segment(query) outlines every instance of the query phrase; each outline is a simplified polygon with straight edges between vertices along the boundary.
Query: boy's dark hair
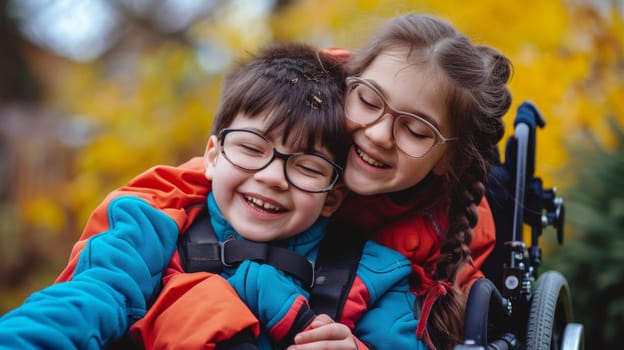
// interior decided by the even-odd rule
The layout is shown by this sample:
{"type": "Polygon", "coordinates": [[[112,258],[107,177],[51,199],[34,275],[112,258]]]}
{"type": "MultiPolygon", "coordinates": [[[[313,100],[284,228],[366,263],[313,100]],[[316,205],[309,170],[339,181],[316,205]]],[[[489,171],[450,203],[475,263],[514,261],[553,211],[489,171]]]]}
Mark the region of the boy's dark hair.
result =
{"type": "Polygon", "coordinates": [[[223,88],[220,105],[214,120],[211,133],[216,135],[221,129],[228,127],[239,114],[243,114],[247,117],[259,117],[267,119],[264,132],[281,131],[283,143],[292,143],[297,150],[305,152],[313,152],[316,145],[321,144],[331,152],[338,164],[344,164],[350,140],[345,128],[343,106],[346,73],[335,58],[323,53],[309,45],[297,43],[274,43],[263,48],[248,60],[240,63],[236,69],[226,76],[223,88]]]}

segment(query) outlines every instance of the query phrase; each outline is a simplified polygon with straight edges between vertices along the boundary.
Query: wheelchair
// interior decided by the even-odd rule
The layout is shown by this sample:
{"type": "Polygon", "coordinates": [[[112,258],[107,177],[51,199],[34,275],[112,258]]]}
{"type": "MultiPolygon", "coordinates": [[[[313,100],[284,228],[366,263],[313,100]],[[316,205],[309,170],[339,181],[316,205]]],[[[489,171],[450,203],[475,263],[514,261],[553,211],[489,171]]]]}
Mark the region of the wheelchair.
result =
{"type": "Polygon", "coordinates": [[[535,149],[537,128],[545,127],[545,120],[534,104],[527,101],[519,105],[514,123],[514,134],[507,140],[504,162],[495,158],[487,186],[486,196],[491,206],[496,225],[497,239],[496,247],[482,268],[486,278],[476,281],[470,291],[468,297],[464,330],[464,343],[456,346],[455,350],[479,349],[516,350],[584,349],[584,333],[582,324],[574,323],[570,289],[564,276],[556,271],[538,272],[542,257],[538,242],[544,227],[552,226],[556,229],[558,243],[563,244],[565,209],[562,198],[557,196],[555,188],[544,189],[541,179],[535,176],[535,149]],[[524,224],[530,226],[530,247],[526,245],[523,239],[524,224]]]}

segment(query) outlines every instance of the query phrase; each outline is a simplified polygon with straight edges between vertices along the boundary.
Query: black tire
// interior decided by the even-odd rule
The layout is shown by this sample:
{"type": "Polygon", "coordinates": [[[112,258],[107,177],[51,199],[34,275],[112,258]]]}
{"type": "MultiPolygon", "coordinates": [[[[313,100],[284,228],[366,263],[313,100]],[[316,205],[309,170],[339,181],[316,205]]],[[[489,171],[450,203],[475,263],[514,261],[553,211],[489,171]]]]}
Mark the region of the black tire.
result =
{"type": "Polygon", "coordinates": [[[531,301],[527,329],[526,350],[560,350],[564,332],[567,324],[572,321],[573,317],[572,313],[570,291],[566,280],[559,272],[553,271],[549,271],[542,274],[538,280],[536,288],[531,301]]]}

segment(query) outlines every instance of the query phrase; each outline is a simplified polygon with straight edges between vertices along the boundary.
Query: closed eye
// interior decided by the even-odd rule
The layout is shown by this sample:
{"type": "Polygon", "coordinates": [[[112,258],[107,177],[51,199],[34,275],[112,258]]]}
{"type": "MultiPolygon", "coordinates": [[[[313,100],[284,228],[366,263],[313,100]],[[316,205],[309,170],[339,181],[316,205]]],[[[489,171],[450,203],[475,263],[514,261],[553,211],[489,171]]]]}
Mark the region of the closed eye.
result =
{"type": "Polygon", "coordinates": [[[418,139],[435,138],[435,136],[430,128],[420,121],[411,117],[405,116],[396,122],[400,122],[400,129],[412,138],[418,139]]]}
{"type": "Polygon", "coordinates": [[[383,105],[374,99],[373,99],[369,97],[365,97],[364,94],[360,93],[361,94],[358,94],[359,101],[365,106],[370,109],[377,110],[383,109],[383,105]]]}
{"type": "Polygon", "coordinates": [[[325,176],[325,172],[319,167],[315,167],[307,165],[299,164],[297,166],[297,171],[302,174],[305,175],[313,177],[325,176]]]}
{"type": "Polygon", "coordinates": [[[236,145],[237,151],[248,155],[255,156],[263,156],[266,152],[267,151],[263,148],[253,144],[245,144],[241,143],[241,144],[236,145]]]}

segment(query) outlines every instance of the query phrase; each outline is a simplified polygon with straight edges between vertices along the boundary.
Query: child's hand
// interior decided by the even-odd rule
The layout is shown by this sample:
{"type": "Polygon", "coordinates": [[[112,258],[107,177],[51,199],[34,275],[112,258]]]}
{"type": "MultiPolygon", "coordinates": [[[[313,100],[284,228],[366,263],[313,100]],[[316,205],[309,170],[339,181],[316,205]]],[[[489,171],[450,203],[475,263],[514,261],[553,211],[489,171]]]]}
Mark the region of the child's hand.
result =
{"type": "Polygon", "coordinates": [[[349,328],[341,323],[336,323],[327,315],[323,314],[316,317],[308,327],[308,330],[302,332],[296,335],[294,340],[295,344],[288,347],[288,350],[312,350],[317,349],[332,350],[345,350],[358,349],[356,342],[349,328]]]}

